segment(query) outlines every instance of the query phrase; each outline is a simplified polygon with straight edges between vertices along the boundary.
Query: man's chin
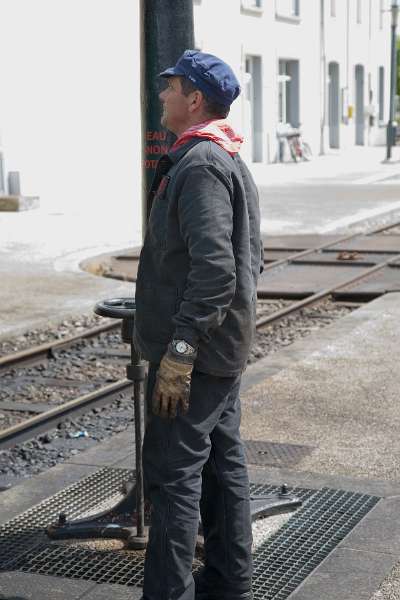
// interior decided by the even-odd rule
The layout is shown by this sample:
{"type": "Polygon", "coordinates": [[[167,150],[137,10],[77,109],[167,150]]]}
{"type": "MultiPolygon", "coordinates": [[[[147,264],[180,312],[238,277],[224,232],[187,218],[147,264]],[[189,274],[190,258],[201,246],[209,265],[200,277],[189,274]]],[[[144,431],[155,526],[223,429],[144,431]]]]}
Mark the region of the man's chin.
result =
{"type": "Polygon", "coordinates": [[[167,130],[172,134],[176,136],[177,135],[168,122],[168,119],[166,115],[162,115],[160,121],[160,125],[167,130]]]}

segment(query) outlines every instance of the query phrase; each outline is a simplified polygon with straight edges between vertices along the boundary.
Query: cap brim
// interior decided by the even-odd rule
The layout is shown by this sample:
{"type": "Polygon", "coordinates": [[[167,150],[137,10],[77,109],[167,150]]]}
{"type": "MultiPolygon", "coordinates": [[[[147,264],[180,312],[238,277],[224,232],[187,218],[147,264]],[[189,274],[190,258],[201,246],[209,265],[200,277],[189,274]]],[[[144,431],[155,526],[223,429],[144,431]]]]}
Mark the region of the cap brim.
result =
{"type": "Polygon", "coordinates": [[[158,74],[158,77],[161,77],[166,78],[174,76],[184,76],[185,74],[183,71],[175,67],[171,67],[162,72],[158,74]]]}

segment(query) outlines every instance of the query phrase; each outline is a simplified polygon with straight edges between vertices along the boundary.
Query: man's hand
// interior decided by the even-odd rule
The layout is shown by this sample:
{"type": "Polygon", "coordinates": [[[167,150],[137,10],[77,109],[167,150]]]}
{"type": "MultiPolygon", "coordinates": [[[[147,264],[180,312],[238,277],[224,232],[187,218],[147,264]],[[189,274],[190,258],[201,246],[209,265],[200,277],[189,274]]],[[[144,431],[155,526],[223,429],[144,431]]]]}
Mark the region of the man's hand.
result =
{"type": "Polygon", "coordinates": [[[193,371],[193,361],[189,360],[184,361],[180,358],[176,358],[169,349],[162,359],[157,373],[157,377],[152,400],[152,409],[154,414],[164,418],[176,418],[179,402],[181,405],[181,410],[184,415],[188,411],[192,369],[193,371]]]}

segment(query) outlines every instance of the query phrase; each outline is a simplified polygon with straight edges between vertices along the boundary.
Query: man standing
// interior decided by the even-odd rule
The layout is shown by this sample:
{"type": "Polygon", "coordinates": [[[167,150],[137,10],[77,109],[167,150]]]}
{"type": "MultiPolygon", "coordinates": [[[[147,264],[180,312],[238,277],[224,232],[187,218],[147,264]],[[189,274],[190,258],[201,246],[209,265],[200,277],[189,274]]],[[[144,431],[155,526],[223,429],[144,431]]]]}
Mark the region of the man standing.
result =
{"type": "Polygon", "coordinates": [[[225,121],[231,104],[240,93],[240,86],[231,68],[218,57],[188,49],[173,67],[161,73],[168,86],[159,96],[163,106],[162,124],[178,138],[168,153],[160,158],[151,191],[152,207],[139,265],[136,290],[135,343],[149,364],[147,398],[149,417],[144,438],[143,459],[146,490],[152,506],[152,517],[144,573],[143,600],[251,600],[252,548],[248,477],[243,447],[239,434],[240,418],[239,386],[254,332],[257,280],[261,265],[260,223],[257,191],[251,175],[238,154],[242,140],[225,121]],[[191,570],[199,522],[200,508],[205,548],[205,567],[193,580],[191,570]]]}

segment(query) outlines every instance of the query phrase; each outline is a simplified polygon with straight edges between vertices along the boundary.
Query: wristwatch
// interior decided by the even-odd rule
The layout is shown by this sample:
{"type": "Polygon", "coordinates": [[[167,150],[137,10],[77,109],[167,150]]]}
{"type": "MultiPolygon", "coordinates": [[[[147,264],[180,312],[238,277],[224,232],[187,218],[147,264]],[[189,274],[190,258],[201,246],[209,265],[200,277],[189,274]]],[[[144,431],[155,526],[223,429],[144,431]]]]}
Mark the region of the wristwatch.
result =
{"type": "Polygon", "coordinates": [[[172,340],[171,345],[173,351],[182,356],[193,356],[196,354],[196,350],[189,344],[184,340],[172,340]]]}

